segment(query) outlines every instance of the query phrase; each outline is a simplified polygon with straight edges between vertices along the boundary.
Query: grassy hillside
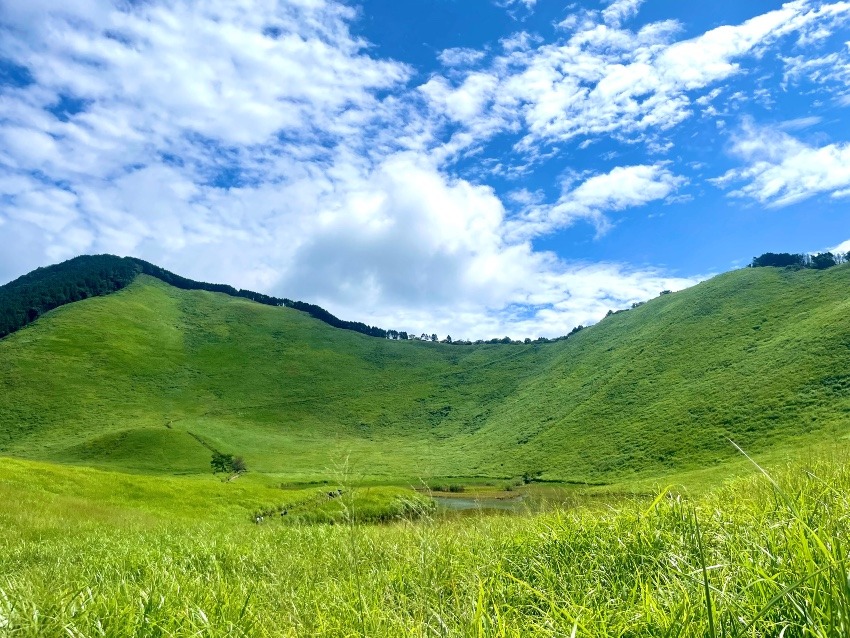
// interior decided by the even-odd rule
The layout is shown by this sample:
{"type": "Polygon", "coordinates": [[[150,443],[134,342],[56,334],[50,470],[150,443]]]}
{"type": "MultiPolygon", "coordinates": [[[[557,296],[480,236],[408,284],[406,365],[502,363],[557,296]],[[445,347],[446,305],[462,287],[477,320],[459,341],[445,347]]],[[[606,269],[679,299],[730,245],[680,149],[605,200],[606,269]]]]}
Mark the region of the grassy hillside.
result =
{"type": "Polygon", "coordinates": [[[769,268],[739,270],[610,318],[566,341],[551,344],[462,346],[381,340],[333,328],[299,312],[209,292],[180,290],[143,275],[122,291],[60,307],[0,343],[0,454],[148,473],[206,473],[212,450],[244,455],[251,470],[294,482],[330,477],[347,458],[356,473],[373,480],[461,476],[504,478],[530,474],[548,479],[603,482],[699,468],[734,456],[728,437],[757,452],[846,436],[850,422],[850,299],[850,265],[822,271],[787,271],[769,268]]]}
{"type": "Polygon", "coordinates": [[[822,271],[788,271],[771,268],[747,269],[724,274],[678,294],[664,296],[636,309],[612,316],[558,349],[558,355],[503,406],[481,435],[497,435],[529,448],[525,463],[543,470],[545,476],[566,476],[588,478],[710,465],[728,458],[730,438],[750,451],[849,434],[850,425],[850,266],[822,271]]]}
{"type": "Polygon", "coordinates": [[[307,478],[325,475],[350,455],[364,474],[415,477],[421,472],[453,473],[462,468],[465,450],[457,448],[445,459],[446,443],[487,417],[490,402],[510,395],[549,353],[531,348],[453,348],[419,342],[392,342],[334,329],[299,312],[202,291],[183,292],[144,275],[123,291],[59,308],[36,323],[0,342],[1,426],[3,452],[26,457],[119,467],[142,471],[209,471],[210,448],[245,455],[251,469],[307,478]],[[462,384],[458,372],[474,373],[474,378],[462,384]]]}

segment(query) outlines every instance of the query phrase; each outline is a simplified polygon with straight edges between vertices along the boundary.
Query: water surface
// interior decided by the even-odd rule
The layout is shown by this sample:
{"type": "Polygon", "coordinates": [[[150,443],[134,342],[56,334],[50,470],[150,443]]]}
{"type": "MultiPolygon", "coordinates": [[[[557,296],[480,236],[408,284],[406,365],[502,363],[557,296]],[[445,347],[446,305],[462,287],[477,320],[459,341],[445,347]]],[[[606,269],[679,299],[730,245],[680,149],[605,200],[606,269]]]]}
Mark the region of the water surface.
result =
{"type": "Polygon", "coordinates": [[[431,495],[433,499],[439,508],[450,510],[498,510],[518,512],[525,509],[523,501],[525,496],[518,496],[510,499],[461,497],[452,497],[431,495]]]}

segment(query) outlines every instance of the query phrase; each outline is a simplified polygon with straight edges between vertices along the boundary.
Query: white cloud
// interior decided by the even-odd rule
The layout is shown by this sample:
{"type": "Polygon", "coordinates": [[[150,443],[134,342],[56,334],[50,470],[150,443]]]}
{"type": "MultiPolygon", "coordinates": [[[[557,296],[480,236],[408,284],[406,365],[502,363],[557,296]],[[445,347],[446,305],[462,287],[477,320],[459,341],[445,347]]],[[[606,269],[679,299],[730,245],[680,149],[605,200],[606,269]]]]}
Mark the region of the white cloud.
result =
{"type": "Polygon", "coordinates": [[[640,7],[645,0],[614,0],[611,4],[602,11],[603,20],[608,24],[618,26],[624,21],[636,15],[640,7]]]}
{"type": "Polygon", "coordinates": [[[500,43],[505,52],[526,51],[530,49],[536,44],[543,42],[543,39],[538,36],[525,31],[520,31],[500,39],[500,43]]]}
{"type": "Polygon", "coordinates": [[[486,56],[485,52],[470,48],[450,48],[442,51],[437,58],[446,66],[452,67],[472,65],[480,61],[486,56]]]}
{"type": "Polygon", "coordinates": [[[505,8],[512,8],[521,6],[528,11],[532,11],[537,4],[537,0],[497,0],[496,3],[499,6],[505,8]]]}
{"type": "Polygon", "coordinates": [[[784,121],[779,124],[779,128],[783,130],[802,130],[820,124],[823,120],[823,118],[819,116],[808,116],[804,117],[796,118],[784,121]]]}
{"type": "Polygon", "coordinates": [[[734,143],[733,153],[749,164],[745,168],[733,169],[714,181],[722,187],[741,182],[746,182],[743,186],[731,192],[732,196],[750,198],[772,207],[781,207],[820,194],[828,194],[836,198],[850,196],[850,143],[835,143],[820,147],[810,146],[784,132],[756,127],[750,123],[746,125],[734,143]]]}
{"type": "Polygon", "coordinates": [[[663,200],[685,183],[684,178],[675,175],[662,164],[617,167],[607,173],[589,177],[577,186],[567,182],[558,201],[552,206],[534,205],[527,208],[520,217],[509,222],[510,236],[526,238],[544,234],[570,225],[581,219],[591,220],[601,233],[610,227],[609,213],[642,206],[654,201],[663,200]]]}
{"type": "Polygon", "coordinates": [[[805,4],[797,2],[786,4],[780,9],[755,17],[738,26],[721,26],[695,38],[670,45],[658,56],[656,65],[661,78],[669,83],[672,90],[690,90],[699,89],[736,73],[740,69],[735,60],[749,54],[757,47],[788,32],[793,21],[802,14],[805,4]]]}
{"type": "Polygon", "coordinates": [[[473,122],[481,117],[485,107],[494,99],[494,95],[498,85],[498,79],[492,75],[485,73],[470,73],[465,78],[462,84],[455,88],[451,87],[446,79],[440,76],[436,76],[419,88],[427,97],[432,105],[439,105],[440,111],[453,120],[460,122],[473,122]]]}
{"type": "Polygon", "coordinates": [[[8,126],[0,129],[0,141],[7,157],[14,168],[36,170],[54,161],[57,155],[57,145],[51,136],[39,130],[17,126],[8,126]]]}
{"type": "Polygon", "coordinates": [[[820,87],[823,92],[832,97],[840,104],[845,106],[850,104],[850,43],[847,43],[843,50],[812,58],[803,56],[787,57],[783,59],[784,67],[784,84],[786,89],[797,89],[802,82],[810,83],[820,87]]]}
{"type": "Polygon", "coordinates": [[[346,134],[362,123],[363,114],[377,107],[373,91],[393,87],[406,80],[410,72],[404,65],[376,60],[362,54],[363,44],[350,35],[341,19],[351,12],[338,5],[319,1],[281,4],[267,0],[256,3],[178,2],[165,6],[154,3],[135,4],[130,10],[103,11],[103,3],[79,3],[80,13],[63,20],[63,13],[48,13],[49,19],[31,26],[25,37],[5,42],[4,50],[21,53],[43,93],[23,95],[34,106],[43,107],[65,93],[94,104],[68,127],[100,135],[111,127],[123,134],[128,126],[151,142],[163,144],[175,131],[208,137],[229,145],[261,144],[283,131],[305,136],[316,129],[346,134]],[[115,117],[131,110],[133,118],[115,122],[115,117]]]}
{"type": "Polygon", "coordinates": [[[635,14],[641,3],[637,0],[616,0],[601,13],[587,12],[564,21],[573,31],[561,42],[541,44],[525,31],[505,40],[505,55],[495,57],[489,68],[474,71],[496,79],[488,84],[488,102],[465,117],[452,105],[455,92],[464,101],[469,93],[466,77],[432,78],[430,82],[440,86],[439,93],[432,95],[431,107],[467,129],[477,141],[501,131],[520,131],[525,134],[518,147],[532,153],[540,144],[564,142],[580,137],[610,136],[628,141],[644,140],[677,125],[692,115],[693,102],[713,94],[717,83],[742,73],[742,62],[756,58],[782,37],[841,24],[850,19],[850,3],[839,2],[812,9],[806,1],[798,0],[739,24],[718,27],[691,39],[674,41],[681,26],[671,20],[651,23],[634,32],[620,27],[620,22],[635,14]]]}
{"type": "Polygon", "coordinates": [[[845,1],[833,2],[822,2],[814,8],[810,8],[812,3],[804,0],[798,0],[808,11],[796,18],[790,29],[795,30],[799,33],[796,44],[800,48],[813,45],[818,45],[838,31],[846,27],[847,12],[850,11],[850,2],[845,1]]]}

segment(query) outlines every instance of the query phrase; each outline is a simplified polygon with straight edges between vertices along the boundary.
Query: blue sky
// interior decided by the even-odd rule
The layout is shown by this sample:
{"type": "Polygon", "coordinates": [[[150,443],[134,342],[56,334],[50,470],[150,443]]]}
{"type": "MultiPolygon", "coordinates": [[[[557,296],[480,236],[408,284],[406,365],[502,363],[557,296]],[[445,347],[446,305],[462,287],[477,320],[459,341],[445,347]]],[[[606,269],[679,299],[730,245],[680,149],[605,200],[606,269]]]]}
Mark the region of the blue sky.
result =
{"type": "Polygon", "coordinates": [[[850,250],[850,2],[729,2],[490,0],[353,1],[309,0],[235,0],[116,2],[105,0],[0,1],[0,282],[77,254],[106,252],[139,256],[188,276],[316,302],[341,316],[400,330],[466,337],[559,335],[616,309],[745,264],[762,251],[850,250]]]}

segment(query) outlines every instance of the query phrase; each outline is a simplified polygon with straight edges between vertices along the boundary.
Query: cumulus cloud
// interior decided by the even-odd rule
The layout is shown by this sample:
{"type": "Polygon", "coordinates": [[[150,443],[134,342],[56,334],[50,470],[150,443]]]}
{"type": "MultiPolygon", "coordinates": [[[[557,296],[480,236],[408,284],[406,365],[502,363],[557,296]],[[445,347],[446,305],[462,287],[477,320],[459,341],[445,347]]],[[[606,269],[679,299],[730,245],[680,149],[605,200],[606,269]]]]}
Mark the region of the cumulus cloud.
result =
{"type": "Polygon", "coordinates": [[[834,198],[850,196],[850,143],[835,143],[819,147],[808,145],[784,132],[758,127],[748,122],[733,144],[733,153],[747,163],[746,167],[733,169],[714,181],[719,186],[723,187],[742,182],[746,183],[731,192],[732,196],[750,198],[772,207],[782,207],[821,194],[828,194],[834,198]]]}
{"type": "MultiPolygon", "coordinates": [[[[446,79],[440,76],[432,78],[420,88],[432,105],[437,106],[441,112],[453,120],[461,122],[480,122],[485,109],[492,100],[495,92],[498,87],[498,79],[489,73],[469,73],[460,86],[452,87],[446,79]]],[[[477,128],[481,130],[480,124],[477,128]]]]}

